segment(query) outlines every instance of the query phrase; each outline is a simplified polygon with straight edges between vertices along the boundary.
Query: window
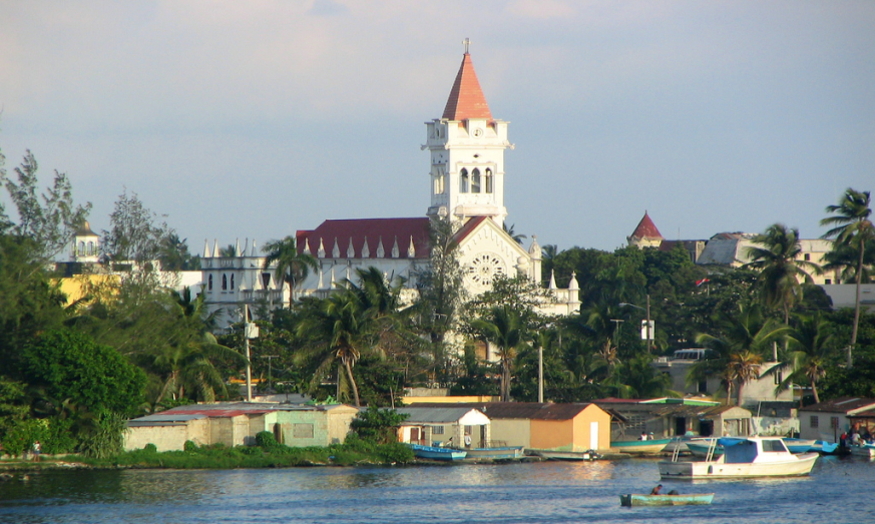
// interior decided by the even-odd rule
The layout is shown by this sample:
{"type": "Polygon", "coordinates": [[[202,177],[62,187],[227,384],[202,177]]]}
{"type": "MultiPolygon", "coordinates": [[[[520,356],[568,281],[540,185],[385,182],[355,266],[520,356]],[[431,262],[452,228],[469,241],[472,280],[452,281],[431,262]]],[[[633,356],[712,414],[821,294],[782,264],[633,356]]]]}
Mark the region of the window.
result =
{"type": "Polygon", "coordinates": [[[266,273],[262,273],[262,280],[263,286],[266,290],[269,287],[270,283],[270,277],[271,279],[270,273],[264,272],[266,273]]]}
{"type": "Polygon", "coordinates": [[[825,284],[828,285],[832,284],[832,280],[830,279],[825,279],[825,284]]]}
{"type": "Polygon", "coordinates": [[[293,438],[307,438],[311,439],[314,438],[314,425],[306,423],[295,423],[293,426],[293,438]]]}
{"type": "Polygon", "coordinates": [[[467,193],[469,186],[469,177],[467,169],[463,168],[460,173],[460,187],[459,189],[461,193],[467,193]]]}
{"type": "Polygon", "coordinates": [[[85,250],[85,245],[84,241],[80,241],[78,247],[78,254],[81,255],[85,255],[86,251],[85,250]]]}
{"type": "Polygon", "coordinates": [[[481,193],[481,177],[479,169],[475,168],[472,172],[471,181],[471,193],[481,193]]]}
{"type": "Polygon", "coordinates": [[[468,436],[472,435],[472,426],[468,425],[467,425],[465,426],[464,427],[464,435],[468,436]]]}
{"type": "Polygon", "coordinates": [[[810,417],[810,427],[813,428],[818,428],[819,426],[819,421],[818,416],[814,415],[813,415],[811,416],[810,417]]]}
{"type": "Polygon", "coordinates": [[[227,290],[228,286],[227,275],[223,274],[222,277],[222,289],[223,291],[227,290]]]}
{"type": "Polygon", "coordinates": [[[786,452],[787,450],[782,440],[763,440],[762,443],[764,452],[786,452]]]}
{"type": "Polygon", "coordinates": [[[211,273],[208,277],[208,290],[212,291],[213,287],[213,276],[211,273]]]}
{"type": "Polygon", "coordinates": [[[493,179],[492,170],[487,168],[485,171],[485,193],[493,193],[493,179]]]}
{"type": "Polygon", "coordinates": [[[233,290],[234,290],[235,286],[235,275],[232,274],[230,278],[230,289],[233,290]]]}
{"type": "Polygon", "coordinates": [[[446,432],[444,426],[434,426],[432,429],[432,434],[435,435],[442,435],[446,432]]]}
{"type": "Polygon", "coordinates": [[[96,254],[94,245],[95,246],[94,242],[88,242],[87,245],[87,255],[91,256],[96,254]]]}
{"type": "Polygon", "coordinates": [[[806,261],[810,261],[810,254],[806,253],[805,255],[804,253],[804,260],[806,261]]]}
{"type": "Polygon", "coordinates": [[[839,426],[839,417],[835,416],[830,418],[830,427],[833,428],[838,428],[839,426]]]}

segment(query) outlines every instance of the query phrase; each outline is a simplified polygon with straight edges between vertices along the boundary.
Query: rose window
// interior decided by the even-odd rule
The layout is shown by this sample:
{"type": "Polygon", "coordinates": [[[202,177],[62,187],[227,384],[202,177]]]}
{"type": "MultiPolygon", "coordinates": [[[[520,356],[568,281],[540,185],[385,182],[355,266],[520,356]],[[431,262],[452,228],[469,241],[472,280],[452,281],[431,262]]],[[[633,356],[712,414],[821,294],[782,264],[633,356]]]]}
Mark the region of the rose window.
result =
{"type": "Polygon", "coordinates": [[[496,278],[505,273],[500,260],[497,256],[490,254],[480,254],[474,258],[469,266],[468,271],[470,277],[473,281],[481,286],[487,287],[491,285],[496,278]]]}

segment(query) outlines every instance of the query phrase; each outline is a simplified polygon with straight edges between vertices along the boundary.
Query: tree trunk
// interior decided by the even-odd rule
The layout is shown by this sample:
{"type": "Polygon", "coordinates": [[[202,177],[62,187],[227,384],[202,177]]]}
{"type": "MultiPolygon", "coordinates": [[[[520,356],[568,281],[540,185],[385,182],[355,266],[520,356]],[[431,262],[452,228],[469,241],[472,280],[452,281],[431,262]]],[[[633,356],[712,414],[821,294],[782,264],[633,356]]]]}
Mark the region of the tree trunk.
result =
{"type": "Polygon", "coordinates": [[[816,386],[816,382],[812,381],[811,385],[813,394],[814,395],[815,403],[820,403],[819,397],[816,386]]]}
{"type": "Polygon", "coordinates": [[[510,361],[506,358],[502,358],[502,370],[501,379],[500,394],[500,398],[502,402],[509,402],[510,400],[509,396],[510,382],[510,361]]]}
{"type": "Polygon", "coordinates": [[[353,376],[352,369],[349,359],[344,360],[344,366],[346,369],[347,373],[353,392],[356,407],[360,407],[360,400],[357,385],[353,376]]]}
{"type": "Polygon", "coordinates": [[[741,381],[738,386],[737,391],[737,400],[736,405],[740,407],[741,405],[742,396],[742,392],[744,384],[744,381],[741,381]]]}

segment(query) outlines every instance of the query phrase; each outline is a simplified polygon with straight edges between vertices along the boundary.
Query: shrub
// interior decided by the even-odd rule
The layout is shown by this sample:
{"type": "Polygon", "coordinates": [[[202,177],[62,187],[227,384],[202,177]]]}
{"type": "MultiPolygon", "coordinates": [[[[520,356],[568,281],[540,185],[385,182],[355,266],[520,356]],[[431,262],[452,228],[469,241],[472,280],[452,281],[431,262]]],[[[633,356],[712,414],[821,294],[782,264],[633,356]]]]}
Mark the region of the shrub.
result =
{"type": "Polygon", "coordinates": [[[277,442],[273,433],[269,431],[261,431],[256,434],[255,438],[257,446],[267,449],[272,448],[279,446],[279,443],[277,442]]]}
{"type": "Polygon", "coordinates": [[[197,444],[191,440],[187,440],[184,444],[184,451],[189,452],[198,452],[199,448],[197,444]]]}
{"type": "Polygon", "coordinates": [[[143,451],[149,453],[157,453],[157,447],[155,444],[149,443],[145,446],[144,445],[143,451]]]}

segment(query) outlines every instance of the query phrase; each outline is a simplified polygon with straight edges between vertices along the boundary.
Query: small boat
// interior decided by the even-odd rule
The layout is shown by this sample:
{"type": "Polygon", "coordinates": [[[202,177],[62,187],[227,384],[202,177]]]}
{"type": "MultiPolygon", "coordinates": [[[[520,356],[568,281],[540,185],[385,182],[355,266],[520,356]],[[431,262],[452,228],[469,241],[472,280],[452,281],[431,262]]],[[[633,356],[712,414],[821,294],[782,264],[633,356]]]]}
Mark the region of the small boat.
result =
{"type": "Polygon", "coordinates": [[[839,445],[838,443],[832,443],[820,440],[816,440],[814,445],[812,446],[811,451],[816,452],[823,454],[833,454],[837,452],[839,445]]]}
{"type": "Polygon", "coordinates": [[[567,461],[590,461],[600,459],[602,456],[594,450],[589,450],[581,452],[569,451],[535,450],[529,449],[528,453],[548,460],[567,461]]]}
{"type": "Polygon", "coordinates": [[[849,447],[851,454],[852,455],[871,459],[875,457],[875,445],[868,444],[864,445],[853,445],[849,447]]]}
{"type": "Polygon", "coordinates": [[[468,452],[450,448],[444,448],[414,444],[409,444],[411,447],[416,457],[433,460],[443,460],[450,461],[461,460],[465,458],[468,452]]]}
{"type": "Polygon", "coordinates": [[[620,495],[621,506],[629,507],[636,506],[665,506],[688,505],[706,505],[711,504],[715,494],[713,493],[696,493],[698,494],[656,495],[632,494],[620,495]]]}
{"type": "Polygon", "coordinates": [[[807,453],[795,455],[790,452],[780,437],[750,437],[737,442],[722,442],[727,439],[718,439],[713,445],[723,444],[724,454],[711,460],[699,461],[679,461],[675,455],[671,460],[658,462],[658,467],[661,478],[666,479],[727,479],[765,477],[783,477],[808,475],[819,457],[819,453],[807,453]]]}
{"type": "Polygon", "coordinates": [[[787,447],[790,452],[794,454],[810,452],[815,443],[815,440],[811,440],[785,437],[783,440],[787,447]]]}
{"type": "Polygon", "coordinates": [[[505,446],[503,447],[476,448],[461,450],[467,453],[467,458],[484,459],[515,459],[523,456],[524,446],[505,446]]]}
{"type": "Polygon", "coordinates": [[[668,444],[674,439],[666,437],[665,439],[643,440],[619,441],[611,441],[611,452],[618,452],[636,454],[657,454],[663,451],[668,444]]]}

